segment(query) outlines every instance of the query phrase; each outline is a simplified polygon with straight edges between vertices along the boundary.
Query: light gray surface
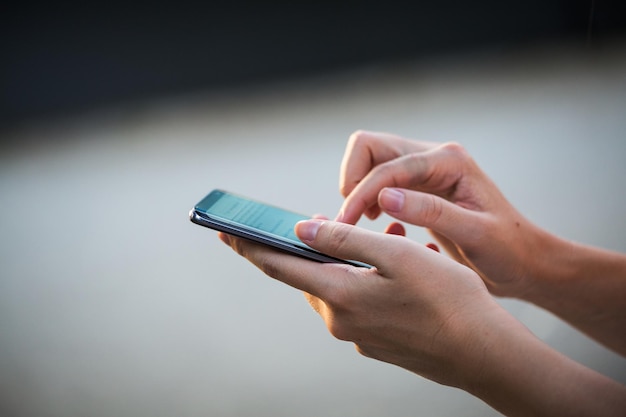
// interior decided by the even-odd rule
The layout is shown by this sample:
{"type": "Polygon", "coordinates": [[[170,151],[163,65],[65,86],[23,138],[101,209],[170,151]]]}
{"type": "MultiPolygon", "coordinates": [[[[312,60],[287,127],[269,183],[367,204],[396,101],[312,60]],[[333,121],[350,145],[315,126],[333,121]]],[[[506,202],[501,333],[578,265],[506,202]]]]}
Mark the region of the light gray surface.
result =
{"type": "MultiPolygon", "coordinates": [[[[6,135],[5,140],[20,143],[1,152],[0,167],[0,414],[15,416],[316,416],[497,415],[487,405],[458,390],[441,386],[400,369],[359,356],[350,344],[333,339],[299,292],[267,278],[220,243],[213,232],[189,223],[186,212],[212,187],[222,187],[302,212],[334,215],[342,200],[337,191],[338,169],[348,135],[357,128],[389,131],[417,138],[461,141],[522,212],[540,225],[564,237],[626,252],[626,196],[623,183],[626,176],[626,56],[621,49],[586,57],[555,48],[504,58],[484,55],[395,68],[371,68],[295,83],[283,83],[252,91],[141,104],[89,115],[52,126],[37,126],[6,135]]],[[[513,300],[500,302],[546,341],[574,359],[626,383],[626,362],[541,310],[513,300]]],[[[425,232],[411,228],[410,238],[427,241],[425,232]]],[[[384,227],[383,221],[361,224],[377,231],[384,227]]]]}

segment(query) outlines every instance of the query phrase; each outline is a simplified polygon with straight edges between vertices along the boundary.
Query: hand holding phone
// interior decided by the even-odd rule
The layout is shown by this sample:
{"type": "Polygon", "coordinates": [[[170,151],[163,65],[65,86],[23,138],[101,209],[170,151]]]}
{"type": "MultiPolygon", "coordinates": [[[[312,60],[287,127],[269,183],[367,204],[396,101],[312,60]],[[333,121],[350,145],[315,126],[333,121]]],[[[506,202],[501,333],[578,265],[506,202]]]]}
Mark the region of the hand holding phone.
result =
{"type": "Polygon", "coordinates": [[[217,189],[212,191],[196,205],[189,213],[190,219],[194,223],[235,236],[258,242],[295,255],[320,262],[343,263],[355,266],[371,268],[371,266],[357,261],[339,259],[324,254],[309,247],[299,240],[294,231],[295,224],[300,221],[310,219],[310,217],[260,202],[222,190],[217,189]]]}

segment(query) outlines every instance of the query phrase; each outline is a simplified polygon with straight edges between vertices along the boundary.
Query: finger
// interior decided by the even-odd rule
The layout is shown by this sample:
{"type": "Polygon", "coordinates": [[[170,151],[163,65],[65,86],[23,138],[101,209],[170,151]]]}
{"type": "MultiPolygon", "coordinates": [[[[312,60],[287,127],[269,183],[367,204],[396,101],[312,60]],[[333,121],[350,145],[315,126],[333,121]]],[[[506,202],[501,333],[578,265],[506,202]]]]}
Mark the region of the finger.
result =
{"type": "Polygon", "coordinates": [[[321,299],[310,294],[306,292],[303,293],[307,301],[313,309],[316,312],[321,315],[324,314],[325,304],[321,299]]]}
{"type": "Polygon", "coordinates": [[[247,259],[267,275],[288,285],[322,299],[329,292],[333,292],[343,281],[342,275],[348,270],[352,273],[359,273],[362,268],[357,268],[346,264],[322,263],[298,257],[275,249],[265,245],[229,235],[228,240],[231,247],[239,254],[247,259]]]}
{"type": "Polygon", "coordinates": [[[378,201],[380,206],[386,213],[399,220],[431,229],[453,241],[461,245],[475,241],[478,236],[482,234],[482,221],[480,212],[469,210],[435,195],[421,192],[395,188],[385,188],[380,193],[378,201]]]}
{"type": "Polygon", "coordinates": [[[430,234],[436,239],[439,244],[451,258],[460,263],[464,265],[469,266],[465,258],[459,250],[459,248],[451,240],[440,234],[436,232],[431,229],[428,229],[430,234]]]}
{"type": "Polygon", "coordinates": [[[449,145],[443,145],[423,152],[411,153],[376,166],[365,176],[346,198],[336,219],[344,223],[355,224],[364,212],[378,205],[378,194],[384,187],[392,187],[414,189],[426,189],[431,192],[443,193],[453,186],[462,174],[459,159],[454,157],[448,150],[449,145]]]}
{"type": "Polygon", "coordinates": [[[399,137],[381,132],[372,132],[361,130],[355,132],[350,136],[342,161],[340,171],[340,192],[345,198],[374,166],[400,156],[399,150],[392,145],[399,137]]]}
{"type": "Polygon", "coordinates": [[[379,208],[377,204],[374,205],[369,207],[364,211],[365,216],[371,220],[374,220],[380,216],[381,212],[380,206],[379,208]]]}
{"type": "Polygon", "coordinates": [[[425,246],[428,248],[437,252],[440,252],[439,247],[434,243],[427,243],[425,246]]]}
{"type": "Polygon", "coordinates": [[[343,259],[349,259],[364,262],[374,266],[380,271],[386,271],[393,268],[397,269],[402,267],[403,261],[411,257],[415,257],[415,253],[426,249],[403,237],[387,234],[378,233],[354,226],[342,223],[329,221],[308,220],[299,222],[295,226],[295,233],[304,243],[326,254],[343,259]]]}
{"type": "Polygon", "coordinates": [[[227,245],[229,246],[231,245],[230,240],[230,235],[227,234],[223,232],[218,232],[218,235],[219,239],[227,245]]]}
{"type": "Polygon", "coordinates": [[[406,236],[406,231],[404,227],[401,223],[395,222],[393,222],[387,226],[384,233],[389,234],[395,235],[406,236]]]}
{"type": "Polygon", "coordinates": [[[350,137],[341,163],[339,187],[342,196],[347,197],[373,167],[412,152],[423,152],[439,145],[433,142],[419,141],[406,139],[396,135],[380,132],[372,132],[360,130],[353,133],[350,137]]]}

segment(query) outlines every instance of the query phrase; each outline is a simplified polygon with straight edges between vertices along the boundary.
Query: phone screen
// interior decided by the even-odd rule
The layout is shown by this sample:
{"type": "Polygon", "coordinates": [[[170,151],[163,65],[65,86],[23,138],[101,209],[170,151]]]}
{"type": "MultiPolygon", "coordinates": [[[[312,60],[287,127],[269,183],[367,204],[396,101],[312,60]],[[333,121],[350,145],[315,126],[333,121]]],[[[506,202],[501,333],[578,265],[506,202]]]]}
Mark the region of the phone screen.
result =
{"type": "Polygon", "coordinates": [[[275,236],[295,242],[304,245],[296,236],[294,230],[295,224],[299,221],[309,219],[309,217],[276,207],[261,203],[239,196],[219,190],[214,190],[196,205],[196,210],[235,224],[243,224],[249,227],[261,230],[275,236]]]}
{"type": "Polygon", "coordinates": [[[288,252],[303,257],[321,262],[336,262],[345,263],[360,267],[372,268],[371,266],[358,261],[338,259],[324,254],[311,248],[299,240],[294,231],[295,223],[311,218],[307,216],[256,201],[218,189],[214,190],[198,203],[190,213],[190,218],[192,222],[217,230],[265,244],[288,252]]]}

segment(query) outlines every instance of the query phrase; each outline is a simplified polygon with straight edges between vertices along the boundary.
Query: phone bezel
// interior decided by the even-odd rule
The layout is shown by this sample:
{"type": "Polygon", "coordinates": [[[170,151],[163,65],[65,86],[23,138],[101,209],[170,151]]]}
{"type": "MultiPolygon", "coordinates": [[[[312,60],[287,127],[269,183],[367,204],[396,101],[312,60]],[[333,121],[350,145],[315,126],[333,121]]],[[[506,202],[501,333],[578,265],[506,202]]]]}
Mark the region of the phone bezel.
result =
{"type": "MultiPolygon", "coordinates": [[[[259,243],[267,245],[282,251],[308,259],[324,263],[343,263],[358,267],[362,267],[371,268],[372,266],[358,261],[341,259],[327,255],[307,246],[303,243],[299,245],[291,241],[241,223],[226,220],[216,216],[212,216],[208,213],[200,211],[195,207],[189,212],[189,218],[194,223],[205,227],[259,243]]],[[[216,190],[218,191],[228,193],[221,190],[216,190]]],[[[236,196],[237,194],[227,193],[236,196]]]]}

